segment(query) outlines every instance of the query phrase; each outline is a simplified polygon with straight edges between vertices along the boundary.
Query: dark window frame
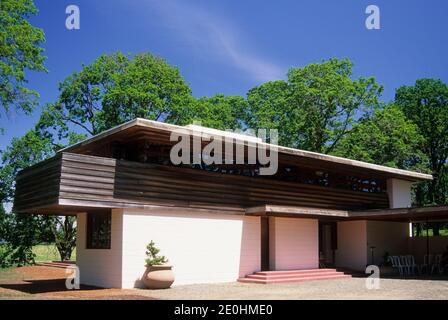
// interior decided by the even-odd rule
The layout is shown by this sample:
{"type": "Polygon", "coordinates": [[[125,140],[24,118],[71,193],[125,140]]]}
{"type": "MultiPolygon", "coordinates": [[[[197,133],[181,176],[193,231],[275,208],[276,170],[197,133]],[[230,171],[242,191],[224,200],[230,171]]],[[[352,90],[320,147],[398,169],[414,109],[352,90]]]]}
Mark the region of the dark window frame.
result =
{"type": "Polygon", "coordinates": [[[88,212],[86,222],[86,249],[111,249],[111,221],[112,223],[111,211],[104,211],[100,212],[88,212]]]}

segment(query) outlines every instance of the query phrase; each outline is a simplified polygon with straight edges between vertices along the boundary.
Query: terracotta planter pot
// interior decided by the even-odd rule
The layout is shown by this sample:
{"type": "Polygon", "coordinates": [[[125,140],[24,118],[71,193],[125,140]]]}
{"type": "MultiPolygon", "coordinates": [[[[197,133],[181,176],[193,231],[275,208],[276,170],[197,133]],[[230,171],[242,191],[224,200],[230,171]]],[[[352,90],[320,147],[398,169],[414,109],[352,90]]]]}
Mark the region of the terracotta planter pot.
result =
{"type": "Polygon", "coordinates": [[[166,289],[170,287],[173,283],[175,279],[174,273],[172,270],[172,266],[168,265],[156,265],[154,266],[148,266],[142,279],[143,282],[148,289],[166,289]]]}

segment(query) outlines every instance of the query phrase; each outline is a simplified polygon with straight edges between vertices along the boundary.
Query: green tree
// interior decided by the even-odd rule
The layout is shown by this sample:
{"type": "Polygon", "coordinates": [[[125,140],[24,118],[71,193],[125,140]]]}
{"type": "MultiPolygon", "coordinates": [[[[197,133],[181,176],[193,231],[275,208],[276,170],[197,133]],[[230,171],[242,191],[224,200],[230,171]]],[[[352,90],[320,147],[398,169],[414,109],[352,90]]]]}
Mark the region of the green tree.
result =
{"type": "Polygon", "coordinates": [[[423,152],[428,156],[429,162],[429,167],[434,177],[432,182],[420,184],[417,193],[417,201],[419,205],[428,204],[447,204],[446,184],[447,178],[446,176],[447,172],[446,166],[448,155],[448,86],[440,80],[430,79],[418,79],[413,86],[403,86],[397,89],[395,97],[395,104],[399,106],[408,119],[412,120],[417,125],[419,132],[424,137],[423,152]]]}
{"type": "Polygon", "coordinates": [[[195,100],[192,107],[188,112],[184,113],[183,117],[179,119],[179,124],[183,125],[195,122],[196,121],[200,121],[202,126],[223,130],[230,129],[241,129],[244,125],[241,120],[244,111],[247,106],[246,100],[240,96],[226,96],[222,94],[218,94],[211,97],[205,97],[195,100]]]}
{"type": "Polygon", "coordinates": [[[29,130],[22,138],[13,138],[11,143],[5,150],[1,152],[2,164],[0,171],[1,180],[0,185],[0,189],[4,195],[3,201],[8,200],[12,200],[14,195],[14,183],[17,173],[21,170],[46,159],[54,154],[54,147],[51,141],[47,139],[43,139],[36,130],[29,130]]]}
{"type": "Polygon", "coordinates": [[[248,94],[248,108],[244,119],[250,127],[256,127],[275,128],[279,130],[279,140],[280,144],[318,152],[330,153],[336,146],[341,138],[348,132],[357,118],[379,105],[378,99],[382,91],[382,87],[376,83],[374,78],[361,77],[357,79],[352,79],[352,62],[347,59],[331,59],[318,64],[311,64],[301,68],[291,68],[288,73],[288,81],[281,81],[269,82],[250,90],[248,94]]]}
{"type": "Polygon", "coordinates": [[[346,136],[343,137],[333,153],[335,155],[396,168],[424,171],[427,165],[427,159],[422,150],[424,139],[420,134],[416,125],[410,120],[406,118],[401,109],[393,105],[389,105],[382,109],[377,109],[372,115],[367,117],[356,123],[346,136]]]}
{"type": "MultiPolygon", "coordinates": [[[[47,140],[42,140],[34,130],[30,130],[21,138],[14,138],[11,143],[1,154],[2,165],[0,168],[0,193],[2,197],[0,200],[3,208],[4,203],[13,201],[15,178],[19,171],[33,164],[43,160],[53,153],[52,146],[47,140]]],[[[2,236],[6,242],[7,249],[5,253],[5,263],[19,265],[34,263],[34,255],[32,251],[32,247],[41,241],[45,234],[45,219],[40,216],[26,214],[4,213],[3,218],[0,222],[4,233],[2,236]]]]}
{"type": "Polygon", "coordinates": [[[12,107],[28,112],[32,110],[36,103],[37,92],[33,91],[26,87],[27,80],[25,72],[28,70],[37,71],[46,71],[43,65],[45,58],[42,54],[43,49],[40,45],[46,40],[42,30],[31,25],[27,20],[32,15],[36,14],[37,10],[32,0],[2,0],[0,3],[0,105],[6,112],[12,107]]]}
{"type": "Polygon", "coordinates": [[[80,72],[76,72],[64,80],[59,87],[59,97],[57,102],[46,106],[42,114],[38,127],[42,131],[50,131],[57,134],[57,138],[62,139],[67,138],[71,128],[76,127],[78,133],[93,135],[132,119],[139,117],[172,123],[178,123],[188,112],[192,102],[191,90],[176,67],[171,66],[162,59],[147,53],[130,56],[118,52],[111,55],[103,55],[89,65],[84,66],[80,72]]]}
{"type": "Polygon", "coordinates": [[[267,82],[257,87],[252,88],[247,95],[247,101],[248,105],[243,116],[244,122],[251,128],[277,129],[279,133],[279,144],[292,147],[298,145],[296,131],[299,126],[297,119],[293,120],[291,117],[291,107],[289,103],[290,87],[286,81],[275,81],[267,82]]]}
{"type": "Polygon", "coordinates": [[[9,265],[16,265],[20,266],[34,263],[35,255],[32,250],[33,246],[38,244],[41,240],[43,235],[41,231],[44,227],[43,217],[27,214],[8,213],[4,215],[7,217],[4,227],[6,231],[6,263],[9,265]]]}
{"type": "MultiPolygon", "coordinates": [[[[448,86],[440,80],[432,79],[418,79],[413,86],[403,86],[397,89],[395,97],[395,103],[402,109],[406,116],[414,122],[418,127],[419,131],[424,138],[423,150],[429,159],[429,167],[434,177],[433,181],[421,183],[416,187],[416,201],[418,205],[444,205],[448,204],[448,169],[447,165],[448,151],[448,86]]],[[[440,223],[437,222],[432,225],[434,235],[439,235],[440,223]]]]}
{"type": "MultiPolygon", "coordinates": [[[[0,219],[0,239],[6,241],[6,250],[3,252],[5,264],[21,265],[34,263],[34,255],[31,248],[38,243],[47,242],[55,242],[61,256],[61,260],[69,259],[72,251],[75,245],[76,231],[76,221],[74,217],[41,216],[32,214],[18,214],[13,212],[11,213],[4,213],[0,219]]],[[[46,159],[54,154],[58,147],[50,139],[42,137],[36,130],[30,130],[22,138],[14,138],[9,146],[1,153],[2,165],[0,168],[0,204],[13,201],[14,191],[14,183],[17,173],[21,170],[46,159]]]]}
{"type": "Polygon", "coordinates": [[[136,55],[130,59],[128,65],[124,68],[123,72],[114,74],[113,79],[113,86],[106,92],[103,103],[103,109],[99,116],[103,130],[133,119],[137,117],[166,122],[171,123],[178,123],[181,118],[191,105],[192,98],[191,94],[191,90],[176,67],[170,65],[164,60],[148,53],[144,53],[136,55]]]}
{"type": "Polygon", "coordinates": [[[51,216],[47,218],[47,223],[52,233],[55,244],[61,258],[61,261],[66,261],[71,259],[72,252],[76,246],[76,216],[51,216]]]}

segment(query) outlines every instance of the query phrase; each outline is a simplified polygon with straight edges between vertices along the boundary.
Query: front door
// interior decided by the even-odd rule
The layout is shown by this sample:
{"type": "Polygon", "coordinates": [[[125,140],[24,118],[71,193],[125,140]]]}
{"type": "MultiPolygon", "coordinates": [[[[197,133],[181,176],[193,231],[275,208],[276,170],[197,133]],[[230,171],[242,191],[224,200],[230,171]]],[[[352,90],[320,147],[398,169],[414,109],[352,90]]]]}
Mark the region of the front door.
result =
{"type": "Polygon", "coordinates": [[[334,266],[335,255],[335,251],[337,248],[337,222],[331,222],[319,221],[319,264],[321,268],[324,268],[334,266]]]}

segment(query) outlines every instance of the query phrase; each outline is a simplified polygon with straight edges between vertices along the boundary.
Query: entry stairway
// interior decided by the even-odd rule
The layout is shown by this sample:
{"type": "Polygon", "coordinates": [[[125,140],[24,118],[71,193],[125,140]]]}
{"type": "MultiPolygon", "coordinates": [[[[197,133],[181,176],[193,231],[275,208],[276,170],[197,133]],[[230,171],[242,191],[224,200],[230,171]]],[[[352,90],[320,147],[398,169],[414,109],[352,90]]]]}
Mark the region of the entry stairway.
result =
{"type": "Polygon", "coordinates": [[[309,281],[318,280],[329,280],[336,279],[351,278],[351,275],[337,270],[335,269],[326,268],[322,269],[295,270],[279,271],[266,271],[256,272],[238,280],[240,282],[248,283],[269,284],[289,283],[309,281]]]}

